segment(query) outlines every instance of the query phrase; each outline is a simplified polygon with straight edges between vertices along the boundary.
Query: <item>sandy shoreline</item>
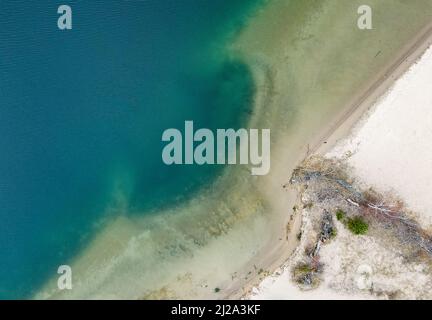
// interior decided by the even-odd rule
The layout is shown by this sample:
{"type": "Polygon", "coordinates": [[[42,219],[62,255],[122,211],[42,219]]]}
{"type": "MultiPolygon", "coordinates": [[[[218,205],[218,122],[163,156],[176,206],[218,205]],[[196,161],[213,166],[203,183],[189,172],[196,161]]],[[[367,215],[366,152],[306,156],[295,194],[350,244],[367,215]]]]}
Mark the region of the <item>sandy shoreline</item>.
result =
{"type": "Polygon", "coordinates": [[[360,119],[377,101],[381,97],[393,86],[395,82],[409,70],[432,44],[432,22],[420,31],[418,37],[414,38],[412,42],[408,43],[403,49],[400,57],[383,71],[379,73],[377,79],[371,80],[372,84],[366,91],[361,93],[359,97],[356,97],[354,102],[342,113],[334,123],[330,125],[327,132],[318,139],[312,147],[310,154],[315,153],[323,154],[327,152],[335,146],[337,142],[346,137],[350,132],[353,127],[360,119]]]}
{"type": "MultiPolygon", "coordinates": [[[[395,83],[402,76],[409,70],[432,44],[432,22],[423,28],[414,39],[405,45],[395,61],[390,61],[377,75],[374,79],[371,79],[366,89],[360,90],[354,97],[351,103],[336,116],[334,121],[321,129],[320,133],[311,141],[305,154],[297,163],[297,165],[305,158],[309,155],[316,154],[324,154],[334,148],[339,141],[347,137],[350,133],[352,129],[362,117],[395,83]]],[[[262,277],[257,276],[248,283],[246,287],[238,288],[238,292],[228,296],[229,299],[246,298],[250,295],[251,291],[263,281],[262,277]]],[[[287,252],[292,255],[296,247],[297,239],[291,237],[289,242],[284,249],[280,248],[274,252],[275,255],[286,256],[287,252]]],[[[281,273],[286,260],[282,264],[279,259],[275,259],[276,261],[268,265],[267,270],[272,274],[276,273],[281,273]]],[[[318,299],[323,298],[323,294],[328,296],[329,292],[319,292],[309,295],[297,290],[300,299],[318,299]]],[[[294,215],[295,218],[291,235],[295,235],[299,232],[301,224],[301,219],[300,215],[294,215]]],[[[366,298],[361,296],[338,295],[334,295],[333,298],[347,299],[366,298]]],[[[293,285],[292,290],[296,291],[293,285]]]]}

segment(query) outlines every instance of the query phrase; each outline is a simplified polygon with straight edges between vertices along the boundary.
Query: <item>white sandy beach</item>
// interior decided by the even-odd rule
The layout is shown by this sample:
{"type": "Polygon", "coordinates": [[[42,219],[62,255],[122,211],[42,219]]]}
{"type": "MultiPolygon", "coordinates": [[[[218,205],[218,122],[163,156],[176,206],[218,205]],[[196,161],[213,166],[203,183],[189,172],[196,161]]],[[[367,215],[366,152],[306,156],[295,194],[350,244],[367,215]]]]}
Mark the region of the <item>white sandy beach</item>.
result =
{"type": "Polygon", "coordinates": [[[383,193],[392,192],[401,197],[406,204],[416,213],[416,217],[423,226],[427,228],[432,227],[432,198],[430,194],[432,187],[432,48],[429,48],[420,61],[413,66],[404,76],[397,81],[392,89],[379,102],[376,106],[358,125],[351,136],[340,144],[327,156],[344,157],[351,154],[348,158],[348,163],[353,167],[354,173],[363,183],[372,187],[383,193]]]}
{"type": "MultiPolygon", "coordinates": [[[[432,225],[432,199],[430,195],[432,184],[432,47],[430,47],[416,63],[410,67],[358,122],[346,139],[341,140],[324,156],[346,160],[358,184],[365,188],[371,187],[381,193],[399,197],[412,212],[412,217],[430,232],[432,225]]],[[[250,299],[366,299],[377,298],[359,285],[362,280],[362,267],[367,269],[375,290],[401,292],[401,297],[409,299],[430,298],[432,279],[424,264],[404,261],[398,250],[384,247],[370,236],[353,236],[338,223],[338,236],[321,251],[320,255],[325,267],[323,282],[317,289],[306,291],[301,290],[292,282],[290,270],[296,257],[296,253],[279,271],[264,280],[257,288],[252,288],[250,299]]],[[[308,221],[303,217],[303,228],[307,228],[308,221]]],[[[320,149],[321,154],[326,149],[320,149]]]]}

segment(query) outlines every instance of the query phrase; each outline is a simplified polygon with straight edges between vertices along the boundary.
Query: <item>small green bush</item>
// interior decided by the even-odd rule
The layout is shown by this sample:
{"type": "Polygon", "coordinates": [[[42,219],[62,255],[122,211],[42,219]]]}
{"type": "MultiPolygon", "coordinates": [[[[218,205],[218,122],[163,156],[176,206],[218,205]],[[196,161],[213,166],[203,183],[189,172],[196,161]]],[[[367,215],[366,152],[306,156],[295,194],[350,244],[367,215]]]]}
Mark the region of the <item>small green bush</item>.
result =
{"type": "Polygon", "coordinates": [[[216,293],[220,292],[220,288],[216,287],[214,290],[215,294],[216,293]]]}
{"type": "Polygon", "coordinates": [[[331,239],[335,238],[337,236],[337,232],[335,228],[334,227],[331,231],[330,238],[331,239]]]}
{"type": "Polygon", "coordinates": [[[346,215],[346,214],[343,210],[339,209],[336,212],[336,217],[338,221],[340,221],[344,219],[346,215]]]}
{"type": "Polygon", "coordinates": [[[362,235],[367,233],[368,229],[368,225],[363,219],[359,217],[354,217],[356,218],[348,219],[347,224],[348,229],[354,234],[358,235],[362,235]]]}
{"type": "Polygon", "coordinates": [[[306,204],[305,203],[304,208],[311,209],[313,207],[313,203],[311,202],[310,202],[306,204]]]}
{"type": "Polygon", "coordinates": [[[312,267],[309,265],[305,263],[301,263],[295,267],[295,273],[301,273],[301,274],[305,273],[309,273],[313,271],[312,267]]]}

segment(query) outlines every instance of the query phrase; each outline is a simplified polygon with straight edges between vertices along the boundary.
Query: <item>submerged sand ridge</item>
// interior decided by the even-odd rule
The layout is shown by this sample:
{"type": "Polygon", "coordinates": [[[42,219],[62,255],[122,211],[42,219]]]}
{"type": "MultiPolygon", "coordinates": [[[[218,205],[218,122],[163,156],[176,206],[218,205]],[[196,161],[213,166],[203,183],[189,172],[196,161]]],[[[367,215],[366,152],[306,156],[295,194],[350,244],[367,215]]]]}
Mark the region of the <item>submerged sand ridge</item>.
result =
{"type": "Polygon", "coordinates": [[[286,1],[270,1],[251,20],[228,50],[230,54],[243,60],[250,66],[257,84],[254,110],[250,122],[250,128],[271,128],[272,164],[269,175],[262,177],[251,177],[248,168],[229,167],[214,184],[201,192],[193,199],[181,205],[145,218],[131,218],[124,216],[113,221],[72,264],[74,275],[74,290],[58,292],[55,278],[35,297],[43,298],[222,298],[232,294],[241,293],[240,289],[252,279],[263,275],[264,271],[285,260],[292,253],[295,230],[287,234],[286,226],[289,221],[295,193],[287,193],[283,187],[296,166],[306,155],[309,147],[327,130],[329,125],[354,98],[362,93],[387,65],[396,59],[404,44],[414,37],[425,24],[432,10],[431,1],[418,1],[414,4],[394,1],[370,1],[374,11],[375,29],[371,31],[361,31],[356,28],[357,11],[360,1],[345,2],[325,1],[298,2],[286,1]]]}

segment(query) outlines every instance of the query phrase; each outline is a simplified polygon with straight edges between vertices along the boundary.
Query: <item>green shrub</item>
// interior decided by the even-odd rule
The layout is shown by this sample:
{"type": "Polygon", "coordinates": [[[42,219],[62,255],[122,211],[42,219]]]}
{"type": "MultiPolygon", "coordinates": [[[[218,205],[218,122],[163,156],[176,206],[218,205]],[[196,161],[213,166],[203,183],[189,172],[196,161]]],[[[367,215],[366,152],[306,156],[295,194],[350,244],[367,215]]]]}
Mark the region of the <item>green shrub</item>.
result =
{"type": "Polygon", "coordinates": [[[216,287],[214,290],[215,294],[216,293],[220,292],[220,288],[216,287]]]}
{"type": "Polygon", "coordinates": [[[313,271],[312,267],[309,265],[305,263],[301,263],[296,266],[294,271],[295,273],[296,274],[300,274],[309,273],[313,271]]]}
{"type": "Polygon", "coordinates": [[[362,235],[367,233],[368,229],[368,225],[363,219],[359,217],[354,217],[356,218],[348,219],[347,224],[348,229],[354,234],[358,235],[362,235]]]}
{"type": "Polygon", "coordinates": [[[334,227],[331,231],[330,238],[331,239],[335,238],[337,236],[337,232],[335,228],[334,227]]]}
{"type": "Polygon", "coordinates": [[[311,202],[310,202],[306,204],[305,203],[304,208],[311,209],[313,207],[313,203],[311,202]]]}
{"type": "Polygon", "coordinates": [[[339,209],[336,212],[336,217],[338,221],[340,221],[344,219],[346,215],[346,214],[343,210],[339,209]]]}

